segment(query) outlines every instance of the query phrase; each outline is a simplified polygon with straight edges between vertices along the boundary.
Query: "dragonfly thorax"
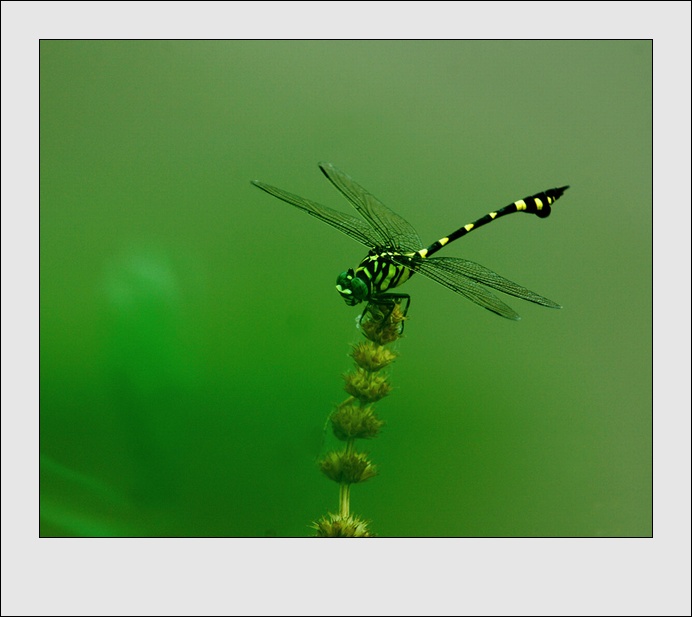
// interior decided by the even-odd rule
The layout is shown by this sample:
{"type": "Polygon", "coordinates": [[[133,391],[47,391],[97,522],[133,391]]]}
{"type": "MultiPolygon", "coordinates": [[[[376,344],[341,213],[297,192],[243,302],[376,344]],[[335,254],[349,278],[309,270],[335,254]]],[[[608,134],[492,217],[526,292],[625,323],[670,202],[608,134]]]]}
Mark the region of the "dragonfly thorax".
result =
{"type": "Polygon", "coordinates": [[[355,270],[351,269],[339,275],[336,286],[339,293],[348,305],[353,306],[381,295],[406,281],[413,275],[413,271],[401,263],[394,262],[394,258],[412,263],[415,253],[405,254],[389,251],[380,251],[372,249],[355,270]]]}
{"type": "Polygon", "coordinates": [[[337,277],[336,286],[338,292],[349,306],[354,306],[369,298],[370,291],[366,282],[357,276],[352,268],[347,271],[342,273],[337,277]]]}

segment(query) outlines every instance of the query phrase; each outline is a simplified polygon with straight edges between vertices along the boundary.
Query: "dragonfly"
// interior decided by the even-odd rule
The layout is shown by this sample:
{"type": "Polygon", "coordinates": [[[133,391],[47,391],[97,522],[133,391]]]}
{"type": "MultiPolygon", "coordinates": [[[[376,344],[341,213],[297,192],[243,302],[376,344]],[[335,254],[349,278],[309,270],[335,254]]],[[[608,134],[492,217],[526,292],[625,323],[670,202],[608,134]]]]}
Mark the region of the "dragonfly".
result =
{"type": "Polygon", "coordinates": [[[477,263],[458,257],[443,256],[433,257],[442,248],[475,230],[506,215],[521,211],[544,219],[550,215],[552,205],[569,187],[552,188],[514,202],[463,226],[425,247],[413,226],[367,191],[346,174],[330,163],[319,163],[319,167],[326,177],[352,205],[363,220],[259,181],[250,181],[253,185],[317,218],[369,248],[368,253],[356,268],[350,268],[337,276],[336,289],[347,305],[354,306],[362,303],[384,305],[405,302],[407,312],[411,296],[393,291],[417,272],[463,296],[472,302],[504,318],[518,320],[521,316],[489,290],[492,289],[545,307],[559,309],[560,305],[512,281],[477,263]]]}

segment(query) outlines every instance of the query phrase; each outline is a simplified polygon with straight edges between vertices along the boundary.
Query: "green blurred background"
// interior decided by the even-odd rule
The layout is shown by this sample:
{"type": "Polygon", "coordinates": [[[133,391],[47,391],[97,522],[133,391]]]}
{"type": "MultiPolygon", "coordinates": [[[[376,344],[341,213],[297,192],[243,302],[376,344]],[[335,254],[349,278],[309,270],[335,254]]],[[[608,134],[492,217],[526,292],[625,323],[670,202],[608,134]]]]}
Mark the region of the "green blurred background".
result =
{"type": "Polygon", "coordinates": [[[571,184],[549,219],[513,216],[468,236],[444,252],[474,260],[564,305],[558,312],[509,298],[523,321],[505,321],[420,276],[405,285],[414,301],[392,376],[395,392],[377,406],[387,426],[380,438],[365,444],[381,475],[352,489],[352,508],[382,536],[649,536],[651,532],[651,439],[652,265],[651,238],[651,43],[646,41],[301,41],[42,41],[40,45],[40,238],[41,534],[45,536],[306,536],[311,521],[337,507],[338,487],[320,474],[315,460],[336,443],[323,427],[334,404],[344,399],[341,374],[349,369],[348,346],[360,339],[353,320],[360,311],[346,306],[333,289],[336,275],[364,257],[362,245],[253,187],[249,180],[259,179],[348,212],[349,207],[318,170],[317,161],[332,161],[413,224],[427,243],[506,203],[550,187],[571,184]]]}

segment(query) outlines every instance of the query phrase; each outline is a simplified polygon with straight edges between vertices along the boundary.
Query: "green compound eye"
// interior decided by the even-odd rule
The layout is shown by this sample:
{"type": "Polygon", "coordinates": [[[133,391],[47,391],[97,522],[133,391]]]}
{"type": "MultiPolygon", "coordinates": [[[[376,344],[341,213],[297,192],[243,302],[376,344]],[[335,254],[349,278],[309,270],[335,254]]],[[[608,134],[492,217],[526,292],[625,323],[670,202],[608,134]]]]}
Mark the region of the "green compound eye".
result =
{"type": "Polygon", "coordinates": [[[336,286],[338,292],[349,306],[354,306],[362,302],[368,298],[368,289],[366,283],[359,278],[355,276],[353,269],[349,269],[347,272],[343,272],[337,277],[336,286]]]}

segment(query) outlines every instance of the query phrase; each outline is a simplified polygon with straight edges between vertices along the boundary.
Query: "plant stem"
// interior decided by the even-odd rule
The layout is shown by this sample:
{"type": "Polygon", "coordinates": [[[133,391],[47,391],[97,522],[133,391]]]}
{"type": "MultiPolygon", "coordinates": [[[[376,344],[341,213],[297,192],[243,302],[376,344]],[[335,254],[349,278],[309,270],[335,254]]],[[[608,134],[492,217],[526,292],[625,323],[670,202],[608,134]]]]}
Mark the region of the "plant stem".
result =
{"type": "Polygon", "coordinates": [[[350,484],[341,483],[340,486],[340,491],[339,495],[340,507],[339,511],[341,516],[345,518],[348,518],[350,514],[350,484]]]}
{"type": "MultiPolygon", "coordinates": [[[[339,504],[340,504],[339,511],[341,516],[347,518],[350,514],[350,484],[346,483],[340,483],[339,504]]],[[[348,455],[352,454],[355,448],[355,438],[352,437],[347,440],[345,452],[348,455]]]]}

